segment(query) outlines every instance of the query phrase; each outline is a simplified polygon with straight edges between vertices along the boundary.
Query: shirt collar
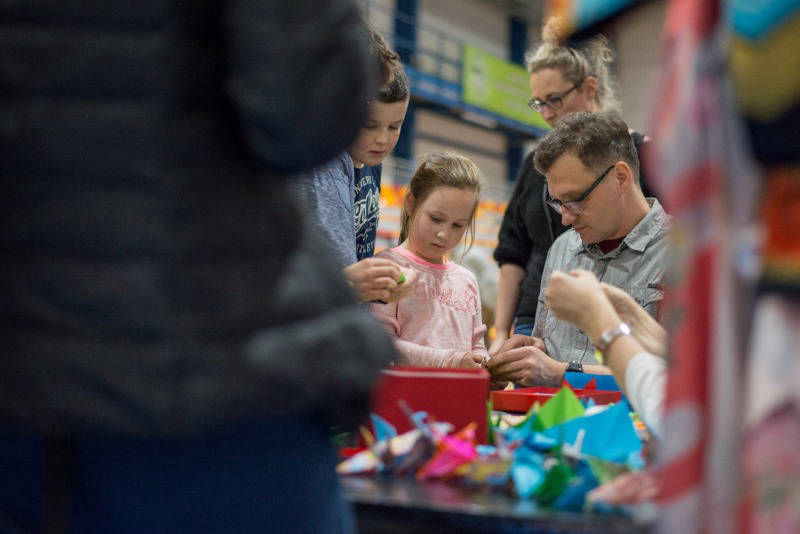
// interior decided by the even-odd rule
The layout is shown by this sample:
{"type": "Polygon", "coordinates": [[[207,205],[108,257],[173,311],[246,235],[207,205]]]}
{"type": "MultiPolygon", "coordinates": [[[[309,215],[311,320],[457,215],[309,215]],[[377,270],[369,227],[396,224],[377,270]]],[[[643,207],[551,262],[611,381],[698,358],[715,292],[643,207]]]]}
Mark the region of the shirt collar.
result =
{"type": "Polygon", "coordinates": [[[661,231],[667,221],[668,217],[662,206],[656,198],[646,198],[647,201],[650,206],[650,210],[645,216],[624,239],[624,243],[630,248],[639,252],[643,252],[647,246],[661,231]]]}
{"type": "Polygon", "coordinates": [[[582,250],[595,256],[609,256],[616,257],[622,249],[623,243],[626,247],[639,252],[643,252],[652,239],[658,235],[668,220],[668,216],[656,198],[647,198],[650,209],[647,213],[623,240],[621,245],[614,250],[605,255],[602,251],[596,244],[584,245],[577,233],[573,232],[577,240],[573,251],[578,252],[582,250]]]}

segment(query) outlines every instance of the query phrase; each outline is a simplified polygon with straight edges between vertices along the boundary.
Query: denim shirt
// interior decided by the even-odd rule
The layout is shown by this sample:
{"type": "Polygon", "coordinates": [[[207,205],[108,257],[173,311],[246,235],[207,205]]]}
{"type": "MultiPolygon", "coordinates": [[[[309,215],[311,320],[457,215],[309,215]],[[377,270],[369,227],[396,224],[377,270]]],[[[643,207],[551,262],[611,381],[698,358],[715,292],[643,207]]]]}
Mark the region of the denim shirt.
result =
{"type": "Polygon", "coordinates": [[[549,356],[560,361],[576,360],[586,364],[598,364],[593,347],[587,336],[573,324],[557,319],[551,312],[543,296],[553,270],[570,271],[576,269],[583,269],[594,273],[600,281],[624,290],[652,316],[656,318],[663,295],[662,278],[666,267],[667,236],[670,223],[669,218],[656,198],[648,198],[651,209],[626,237],[618,247],[606,254],[595,244],[584,245],[576,232],[570,229],[555,241],[548,254],[543,273],[543,282],[539,294],[533,335],[543,339],[549,356]]]}

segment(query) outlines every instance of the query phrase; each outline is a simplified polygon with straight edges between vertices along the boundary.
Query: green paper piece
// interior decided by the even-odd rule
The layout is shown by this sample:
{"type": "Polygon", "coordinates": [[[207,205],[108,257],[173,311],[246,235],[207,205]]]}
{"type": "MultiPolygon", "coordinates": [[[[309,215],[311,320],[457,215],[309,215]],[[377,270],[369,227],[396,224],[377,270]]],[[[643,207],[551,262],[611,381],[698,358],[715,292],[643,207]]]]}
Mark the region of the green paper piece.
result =
{"type": "Polygon", "coordinates": [[[571,389],[567,387],[563,387],[557,394],[550,399],[541,407],[536,415],[537,419],[533,429],[542,431],[570,420],[574,419],[583,415],[586,409],[571,389]]]}
{"type": "Polygon", "coordinates": [[[603,484],[612,480],[618,476],[631,470],[626,465],[608,461],[592,457],[588,457],[587,460],[592,472],[597,479],[599,484],[603,484]]]}
{"type": "Polygon", "coordinates": [[[398,278],[396,282],[397,284],[401,284],[405,282],[406,280],[406,278],[404,274],[402,272],[399,278],[398,278]]]}
{"type": "Polygon", "coordinates": [[[546,473],[544,481],[540,484],[534,494],[537,501],[544,505],[548,505],[555,501],[562,493],[570,480],[574,474],[570,468],[565,463],[559,463],[554,466],[546,473]]]}
{"type": "Polygon", "coordinates": [[[535,401],[531,406],[526,413],[524,421],[520,424],[515,426],[520,426],[526,422],[531,418],[537,415],[541,407],[540,401],[535,401]]]}

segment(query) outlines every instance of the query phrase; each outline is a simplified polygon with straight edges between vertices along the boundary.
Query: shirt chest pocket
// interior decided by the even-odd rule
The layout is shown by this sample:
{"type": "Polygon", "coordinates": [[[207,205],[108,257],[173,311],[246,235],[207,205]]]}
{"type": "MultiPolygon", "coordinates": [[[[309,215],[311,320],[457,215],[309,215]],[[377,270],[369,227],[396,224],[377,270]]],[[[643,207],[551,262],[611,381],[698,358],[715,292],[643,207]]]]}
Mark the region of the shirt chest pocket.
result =
{"type": "Polygon", "coordinates": [[[664,297],[664,290],[659,286],[649,285],[645,287],[640,286],[634,287],[621,287],[627,293],[643,308],[654,318],[658,320],[662,301],[664,297]]]}
{"type": "Polygon", "coordinates": [[[562,339],[566,332],[567,328],[570,324],[564,321],[559,320],[552,312],[547,305],[544,298],[540,296],[539,301],[539,307],[544,310],[539,319],[541,322],[535,330],[539,331],[544,339],[553,339],[555,338],[562,339]]]}

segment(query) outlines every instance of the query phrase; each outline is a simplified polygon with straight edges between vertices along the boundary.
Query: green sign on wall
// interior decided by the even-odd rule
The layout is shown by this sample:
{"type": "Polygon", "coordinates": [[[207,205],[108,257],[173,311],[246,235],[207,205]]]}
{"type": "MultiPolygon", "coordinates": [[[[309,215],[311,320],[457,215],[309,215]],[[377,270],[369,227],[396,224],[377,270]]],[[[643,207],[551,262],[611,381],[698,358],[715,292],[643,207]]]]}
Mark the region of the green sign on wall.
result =
{"type": "Polygon", "coordinates": [[[533,111],[526,105],[530,98],[529,75],[525,69],[517,65],[495,57],[484,51],[469,44],[465,44],[462,53],[462,97],[465,102],[480,108],[485,109],[514,120],[537,127],[549,129],[549,125],[542,118],[539,113],[533,111]]]}

